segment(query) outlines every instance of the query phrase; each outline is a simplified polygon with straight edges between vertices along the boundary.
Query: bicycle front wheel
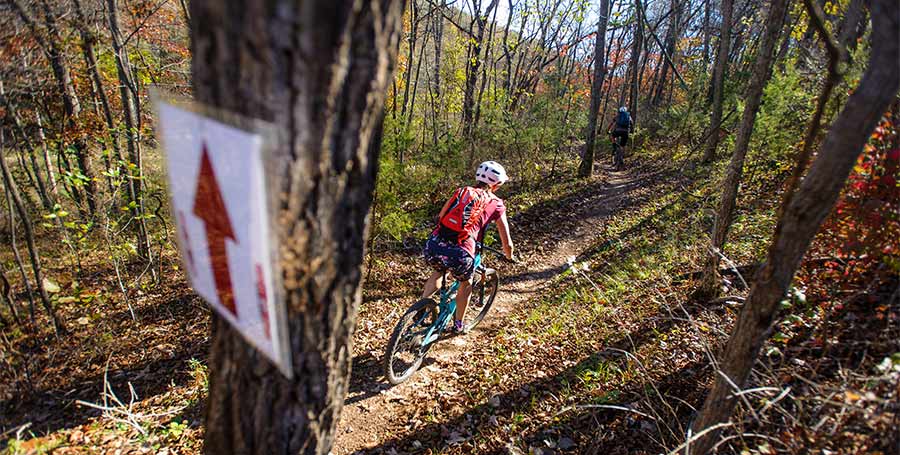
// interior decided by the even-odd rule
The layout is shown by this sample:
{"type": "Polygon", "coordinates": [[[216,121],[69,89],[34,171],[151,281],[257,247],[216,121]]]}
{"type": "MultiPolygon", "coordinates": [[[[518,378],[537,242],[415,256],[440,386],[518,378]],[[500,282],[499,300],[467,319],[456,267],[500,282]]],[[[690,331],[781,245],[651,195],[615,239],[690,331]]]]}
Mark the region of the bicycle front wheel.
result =
{"type": "Polygon", "coordinates": [[[492,269],[487,269],[483,275],[476,272],[475,282],[474,282],[469,306],[466,312],[464,323],[467,330],[472,330],[482,321],[490,309],[497,293],[499,286],[499,277],[496,271],[492,269]]]}
{"type": "Polygon", "coordinates": [[[439,311],[438,304],[430,298],[426,298],[417,302],[406,311],[395,327],[385,351],[385,375],[390,384],[397,385],[409,379],[422,363],[429,346],[424,338],[429,327],[437,322],[439,311]]]}

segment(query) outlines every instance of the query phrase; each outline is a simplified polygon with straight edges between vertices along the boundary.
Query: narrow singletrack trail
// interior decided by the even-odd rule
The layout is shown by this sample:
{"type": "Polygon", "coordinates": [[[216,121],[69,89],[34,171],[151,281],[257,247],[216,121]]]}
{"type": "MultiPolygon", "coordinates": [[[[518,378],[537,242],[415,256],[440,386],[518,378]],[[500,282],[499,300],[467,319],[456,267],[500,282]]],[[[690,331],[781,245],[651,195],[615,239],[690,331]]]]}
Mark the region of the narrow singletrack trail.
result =
{"type": "MultiPolygon", "coordinates": [[[[550,284],[554,278],[566,269],[570,257],[578,257],[603,238],[608,219],[639,200],[652,197],[652,183],[655,173],[638,170],[614,171],[606,169],[587,187],[537,209],[537,213],[526,212],[511,219],[514,240],[523,263],[512,269],[491,257],[490,263],[501,273],[501,283],[498,295],[488,316],[475,330],[465,336],[453,337],[440,342],[430,350],[421,368],[406,383],[391,387],[382,376],[382,358],[369,359],[364,368],[354,367],[355,384],[346,400],[338,426],[334,454],[341,455],[359,452],[365,453],[380,446],[384,442],[407,431],[427,413],[427,407],[449,397],[465,394],[467,390],[455,390],[449,380],[458,376],[455,371],[461,369],[479,369],[478,359],[486,355],[484,347],[502,326],[505,317],[527,300],[540,295],[550,284]]],[[[409,295],[410,304],[417,296],[409,295]]]]}

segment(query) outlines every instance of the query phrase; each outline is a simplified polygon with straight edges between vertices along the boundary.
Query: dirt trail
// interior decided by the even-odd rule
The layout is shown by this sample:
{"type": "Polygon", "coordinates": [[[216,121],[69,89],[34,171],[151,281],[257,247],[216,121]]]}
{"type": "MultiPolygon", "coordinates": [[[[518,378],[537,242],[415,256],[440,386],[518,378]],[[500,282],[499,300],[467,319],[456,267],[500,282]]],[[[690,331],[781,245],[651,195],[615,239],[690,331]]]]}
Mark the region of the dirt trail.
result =
{"type": "Polygon", "coordinates": [[[463,337],[454,337],[439,343],[431,349],[423,365],[409,381],[391,388],[381,375],[381,359],[369,359],[368,365],[361,369],[355,366],[354,375],[367,375],[363,384],[350,391],[343,410],[333,454],[340,455],[372,449],[409,428],[412,420],[419,418],[420,408],[447,397],[464,394],[466,390],[454,390],[447,379],[458,377],[454,370],[479,367],[472,359],[477,359],[480,347],[489,342],[489,334],[496,333],[505,316],[522,303],[544,291],[555,276],[566,269],[568,257],[580,255],[603,235],[608,218],[626,206],[635,192],[643,187],[645,176],[636,176],[628,171],[612,172],[605,170],[603,179],[583,190],[566,197],[531,220],[512,220],[514,238],[521,251],[524,265],[515,268],[523,272],[508,271],[506,266],[498,266],[502,279],[499,293],[488,316],[474,331],[463,337]],[[516,233],[517,221],[528,227],[516,233]]]}

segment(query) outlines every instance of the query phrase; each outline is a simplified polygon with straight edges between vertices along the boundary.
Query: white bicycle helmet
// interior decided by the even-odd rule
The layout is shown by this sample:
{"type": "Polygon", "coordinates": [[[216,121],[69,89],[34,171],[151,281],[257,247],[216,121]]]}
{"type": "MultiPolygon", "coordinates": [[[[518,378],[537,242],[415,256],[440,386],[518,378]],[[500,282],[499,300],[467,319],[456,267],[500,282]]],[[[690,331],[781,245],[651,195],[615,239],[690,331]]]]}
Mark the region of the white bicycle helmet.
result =
{"type": "Polygon", "coordinates": [[[485,161],[478,166],[475,176],[476,180],[491,185],[498,184],[502,184],[509,180],[509,178],[504,168],[498,163],[494,161],[485,161]]]}
{"type": "Polygon", "coordinates": [[[619,112],[627,112],[627,108],[626,106],[622,106],[619,108],[619,112]]]}

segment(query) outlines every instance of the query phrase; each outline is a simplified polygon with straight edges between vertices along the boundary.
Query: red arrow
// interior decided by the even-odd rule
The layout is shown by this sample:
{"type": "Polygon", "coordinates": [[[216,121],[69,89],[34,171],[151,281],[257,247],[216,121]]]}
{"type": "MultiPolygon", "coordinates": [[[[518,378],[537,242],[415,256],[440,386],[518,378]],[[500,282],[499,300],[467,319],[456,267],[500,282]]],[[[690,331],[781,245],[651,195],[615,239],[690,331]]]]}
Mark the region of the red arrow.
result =
{"type": "Polygon", "coordinates": [[[208,154],[207,145],[204,141],[193,210],[194,214],[204,222],[205,226],[208,250],[217,293],[221,304],[237,316],[228,262],[226,246],[226,239],[236,240],[223,198],[208,154]]]}

